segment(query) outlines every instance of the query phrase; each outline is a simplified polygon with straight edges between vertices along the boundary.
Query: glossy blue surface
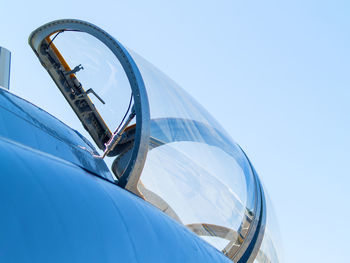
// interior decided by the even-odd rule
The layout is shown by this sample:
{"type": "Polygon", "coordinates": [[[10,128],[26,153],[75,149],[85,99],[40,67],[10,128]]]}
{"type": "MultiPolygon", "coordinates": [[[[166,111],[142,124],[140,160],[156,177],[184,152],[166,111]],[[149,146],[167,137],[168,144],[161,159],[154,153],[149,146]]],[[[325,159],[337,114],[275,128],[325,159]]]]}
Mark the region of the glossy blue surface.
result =
{"type": "Polygon", "coordinates": [[[158,210],[134,195],[105,180],[90,174],[77,166],[58,158],[32,149],[1,137],[0,144],[0,157],[2,170],[0,176],[0,262],[7,262],[231,262],[225,256],[185,228],[168,217],[158,210]]]}
{"type": "Polygon", "coordinates": [[[103,160],[93,158],[92,153],[97,153],[94,147],[83,136],[43,110],[3,89],[0,89],[0,136],[5,137],[30,147],[50,154],[73,163],[91,172],[112,181],[114,180],[108,168],[103,160]]]}

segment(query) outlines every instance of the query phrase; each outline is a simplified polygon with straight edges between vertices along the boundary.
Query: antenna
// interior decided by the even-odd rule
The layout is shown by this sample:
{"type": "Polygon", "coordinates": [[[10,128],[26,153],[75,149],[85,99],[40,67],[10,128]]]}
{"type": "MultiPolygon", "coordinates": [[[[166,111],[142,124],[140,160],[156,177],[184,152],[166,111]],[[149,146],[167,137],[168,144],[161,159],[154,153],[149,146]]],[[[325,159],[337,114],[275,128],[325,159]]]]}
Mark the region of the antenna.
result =
{"type": "Polygon", "coordinates": [[[0,47],[0,86],[2,86],[4,88],[9,89],[10,81],[10,75],[11,57],[11,52],[8,50],[2,47],[0,47]]]}

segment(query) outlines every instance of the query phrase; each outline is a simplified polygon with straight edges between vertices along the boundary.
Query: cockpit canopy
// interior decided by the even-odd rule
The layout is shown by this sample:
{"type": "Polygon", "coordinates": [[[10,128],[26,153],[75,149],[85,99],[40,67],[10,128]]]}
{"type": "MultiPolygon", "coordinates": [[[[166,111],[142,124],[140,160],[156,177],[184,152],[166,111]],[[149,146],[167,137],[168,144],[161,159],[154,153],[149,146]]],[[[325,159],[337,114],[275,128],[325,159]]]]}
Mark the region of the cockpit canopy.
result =
{"type": "Polygon", "coordinates": [[[51,22],[35,30],[29,38],[29,43],[44,67],[48,72],[99,149],[104,152],[94,158],[113,158],[112,170],[116,178],[117,184],[136,194],[152,204],[220,250],[235,262],[278,262],[277,254],[261,250],[266,226],[266,207],[264,193],[257,174],[242,149],[230,138],[219,124],[209,115],[207,111],[173,81],[136,53],[126,48],[106,32],[92,24],[83,21],[67,19],[51,22]]]}

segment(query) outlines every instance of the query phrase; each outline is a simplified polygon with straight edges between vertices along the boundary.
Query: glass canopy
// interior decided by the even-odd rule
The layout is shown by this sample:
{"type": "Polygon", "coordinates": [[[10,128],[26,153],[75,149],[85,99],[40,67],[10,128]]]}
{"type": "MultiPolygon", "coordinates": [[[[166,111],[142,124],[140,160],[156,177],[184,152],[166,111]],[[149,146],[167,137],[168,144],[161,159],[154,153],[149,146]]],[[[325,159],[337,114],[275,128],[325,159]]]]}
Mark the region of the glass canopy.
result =
{"type": "Polygon", "coordinates": [[[135,53],[131,52],[141,72],[146,87],[149,100],[151,125],[150,130],[150,145],[146,163],[141,176],[142,190],[151,191],[164,200],[173,211],[175,218],[203,237],[222,251],[231,242],[237,242],[239,237],[232,232],[223,230],[224,228],[239,232],[242,222],[253,216],[255,201],[254,195],[247,193],[255,193],[254,177],[248,162],[241,150],[228,136],[216,121],[191,97],[173,81],[135,53]]]}
{"type": "Polygon", "coordinates": [[[89,23],[78,20],[59,20],[47,24],[34,31],[30,37],[29,42],[38,57],[96,144],[103,152],[95,158],[113,157],[112,170],[116,177],[116,183],[143,198],[220,250],[235,262],[278,262],[277,255],[270,253],[271,245],[269,231],[265,230],[266,218],[265,197],[260,181],[249,160],[241,149],[207,111],[173,81],[136,53],[123,47],[120,43],[103,30],[89,23]]]}

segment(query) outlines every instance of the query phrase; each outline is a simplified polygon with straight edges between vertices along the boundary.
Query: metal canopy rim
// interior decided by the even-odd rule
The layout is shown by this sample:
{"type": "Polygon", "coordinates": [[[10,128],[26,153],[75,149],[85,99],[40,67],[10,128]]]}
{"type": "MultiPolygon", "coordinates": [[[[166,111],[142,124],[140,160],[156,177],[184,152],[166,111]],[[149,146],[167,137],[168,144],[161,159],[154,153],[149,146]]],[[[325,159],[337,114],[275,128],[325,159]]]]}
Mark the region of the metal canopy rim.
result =
{"type": "Polygon", "coordinates": [[[117,58],[122,66],[128,78],[133,95],[135,111],[136,113],[136,127],[135,140],[132,155],[123,176],[119,180],[118,185],[131,191],[140,177],[147,156],[150,128],[150,113],[147,92],[140,72],[136,64],[126,48],[118,41],[102,29],[88,22],[75,19],[62,19],[60,20],[52,21],[40,27],[31,33],[28,40],[29,44],[41,62],[40,48],[42,43],[46,37],[50,36],[56,32],[63,30],[74,30],[87,33],[93,36],[106,45],[117,58]]]}

